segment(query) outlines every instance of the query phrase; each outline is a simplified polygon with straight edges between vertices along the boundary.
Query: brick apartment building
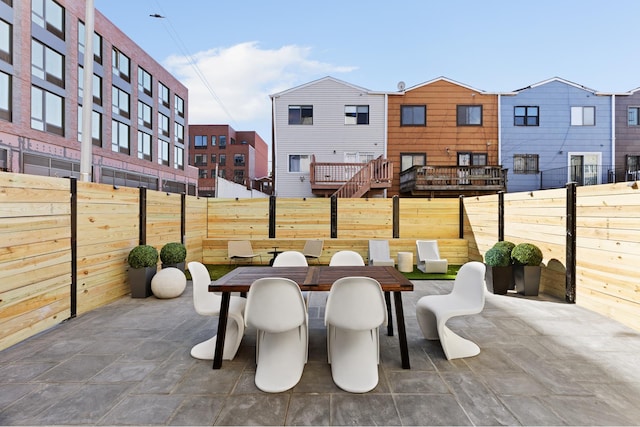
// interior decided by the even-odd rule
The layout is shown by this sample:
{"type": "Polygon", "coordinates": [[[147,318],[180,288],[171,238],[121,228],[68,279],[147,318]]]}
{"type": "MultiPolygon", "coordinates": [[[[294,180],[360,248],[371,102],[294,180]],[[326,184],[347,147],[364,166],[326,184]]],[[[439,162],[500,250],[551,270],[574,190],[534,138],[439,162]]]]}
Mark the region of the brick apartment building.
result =
{"type": "Polygon", "coordinates": [[[268,164],[268,147],[265,141],[254,131],[235,131],[230,125],[189,125],[189,164],[198,168],[198,195],[204,197],[215,197],[216,176],[245,186],[254,189],[269,193],[270,187],[268,164]]]}
{"type": "MultiPolygon", "coordinates": [[[[79,176],[80,168],[84,74],[83,70],[85,41],[85,0],[0,0],[0,170],[50,176],[79,176]]],[[[188,90],[181,83],[101,14],[96,10],[94,19],[92,101],[92,181],[133,187],[144,186],[150,189],[196,194],[197,169],[187,165],[188,151],[188,90]]]]}

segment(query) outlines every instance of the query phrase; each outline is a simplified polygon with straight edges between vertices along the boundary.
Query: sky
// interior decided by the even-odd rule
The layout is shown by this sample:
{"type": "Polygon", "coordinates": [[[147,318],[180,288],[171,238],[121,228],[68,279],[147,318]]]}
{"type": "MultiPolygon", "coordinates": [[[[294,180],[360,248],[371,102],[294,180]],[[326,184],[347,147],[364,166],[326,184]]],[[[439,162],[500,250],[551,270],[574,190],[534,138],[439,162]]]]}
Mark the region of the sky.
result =
{"type": "Polygon", "coordinates": [[[168,70],[189,89],[189,124],[228,124],[238,131],[256,131],[267,143],[271,143],[271,95],[328,76],[375,91],[396,91],[400,80],[409,88],[442,76],[486,92],[510,92],[557,76],[598,91],[616,93],[629,91],[640,87],[640,56],[635,30],[640,12],[640,0],[537,0],[533,2],[506,0],[351,0],[297,1],[277,0],[94,0],[97,9],[168,70]]]}

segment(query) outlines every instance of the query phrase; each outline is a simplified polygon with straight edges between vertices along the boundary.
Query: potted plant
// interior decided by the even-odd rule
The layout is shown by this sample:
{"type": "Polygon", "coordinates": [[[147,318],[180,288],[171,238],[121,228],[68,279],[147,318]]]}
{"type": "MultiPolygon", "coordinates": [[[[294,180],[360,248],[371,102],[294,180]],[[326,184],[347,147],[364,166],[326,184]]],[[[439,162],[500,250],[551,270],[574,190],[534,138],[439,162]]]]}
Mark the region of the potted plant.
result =
{"type": "Polygon", "coordinates": [[[162,263],[162,268],[173,267],[177,268],[184,272],[185,268],[185,262],[187,253],[186,248],[182,243],[176,242],[171,242],[166,244],[161,248],[160,255],[160,259],[162,263]]]}
{"type": "Polygon", "coordinates": [[[491,248],[485,254],[485,262],[486,266],[485,281],[488,290],[495,294],[506,294],[513,284],[513,277],[510,246],[501,244],[505,242],[499,242],[491,248]]]}
{"type": "Polygon", "coordinates": [[[148,245],[140,245],[133,248],[130,252],[127,259],[129,265],[128,276],[131,293],[132,298],[145,298],[152,295],[151,285],[151,281],[157,270],[158,252],[155,247],[148,245]]]}
{"type": "Polygon", "coordinates": [[[514,265],[513,270],[516,291],[521,294],[528,296],[537,296],[539,291],[539,287],[541,272],[541,264],[543,257],[542,251],[535,245],[531,243],[522,243],[515,246],[510,254],[514,265]]]}

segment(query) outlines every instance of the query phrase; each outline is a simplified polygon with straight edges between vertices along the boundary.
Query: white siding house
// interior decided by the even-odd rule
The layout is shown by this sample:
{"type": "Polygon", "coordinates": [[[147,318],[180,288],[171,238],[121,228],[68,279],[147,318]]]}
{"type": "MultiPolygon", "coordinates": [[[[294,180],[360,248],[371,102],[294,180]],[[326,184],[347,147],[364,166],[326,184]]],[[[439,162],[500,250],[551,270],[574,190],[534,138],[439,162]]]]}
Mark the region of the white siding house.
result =
{"type": "Polygon", "coordinates": [[[317,162],[345,163],[364,162],[386,155],[386,122],[387,118],[386,94],[359,87],[331,77],[325,77],[315,81],[271,95],[272,103],[274,194],[280,197],[313,197],[309,180],[309,163],[314,155],[317,162]]]}

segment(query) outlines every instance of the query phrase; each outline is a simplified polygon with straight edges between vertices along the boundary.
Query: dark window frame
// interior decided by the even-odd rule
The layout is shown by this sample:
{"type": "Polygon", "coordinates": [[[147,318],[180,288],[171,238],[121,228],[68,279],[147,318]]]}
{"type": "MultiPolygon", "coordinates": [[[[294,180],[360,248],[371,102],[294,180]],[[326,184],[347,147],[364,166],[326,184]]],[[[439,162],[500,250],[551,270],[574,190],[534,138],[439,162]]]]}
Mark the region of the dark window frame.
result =
{"type": "Polygon", "coordinates": [[[479,105],[475,104],[471,105],[463,105],[456,105],[456,122],[457,126],[464,126],[462,127],[471,126],[483,126],[483,105],[479,105]],[[480,115],[479,119],[479,123],[474,123],[470,115],[471,111],[479,108],[480,115]]]}
{"type": "Polygon", "coordinates": [[[540,111],[539,106],[514,106],[514,126],[522,126],[526,127],[531,126],[539,126],[539,115],[540,111]],[[523,109],[522,114],[517,114],[519,113],[518,109],[523,109]],[[535,108],[535,114],[532,112],[535,108]]]}
{"type": "Polygon", "coordinates": [[[400,106],[400,126],[414,126],[423,127],[427,126],[427,106],[424,104],[404,104],[400,106]]]}

